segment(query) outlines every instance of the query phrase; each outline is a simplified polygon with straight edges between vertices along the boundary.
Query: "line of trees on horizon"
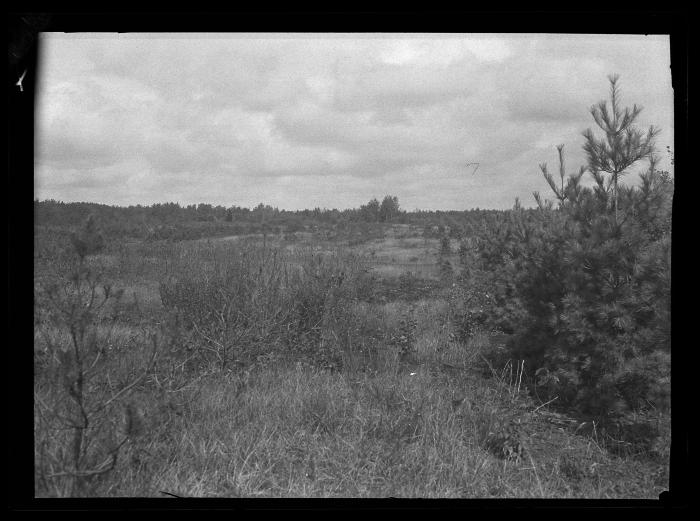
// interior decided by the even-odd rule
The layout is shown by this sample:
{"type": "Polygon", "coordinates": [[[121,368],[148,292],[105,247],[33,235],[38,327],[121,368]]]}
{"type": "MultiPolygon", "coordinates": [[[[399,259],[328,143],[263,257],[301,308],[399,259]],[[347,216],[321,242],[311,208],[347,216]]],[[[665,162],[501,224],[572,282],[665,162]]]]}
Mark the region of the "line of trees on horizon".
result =
{"type": "Polygon", "coordinates": [[[316,208],[289,211],[261,203],[252,208],[236,206],[227,207],[203,203],[183,206],[177,203],[155,203],[149,206],[136,205],[122,207],[96,203],[80,202],[68,203],[54,200],[34,201],[34,222],[38,234],[45,230],[58,230],[73,231],[84,226],[88,219],[94,219],[106,237],[145,240],[187,240],[232,235],[290,233],[316,231],[325,228],[345,230],[390,224],[402,224],[420,227],[424,236],[437,238],[446,235],[457,240],[474,234],[472,230],[510,210],[483,209],[457,210],[402,210],[397,196],[387,195],[381,200],[374,198],[358,208],[341,210],[316,208]]]}
{"type": "Polygon", "coordinates": [[[182,205],[176,202],[156,203],[149,205],[131,205],[127,207],[88,202],[64,202],[51,199],[34,201],[35,224],[44,226],[65,227],[80,226],[92,215],[104,226],[129,223],[134,226],[152,226],[177,225],[186,223],[259,224],[267,227],[283,226],[290,231],[299,231],[299,225],[314,222],[321,224],[368,223],[388,223],[426,225],[456,228],[466,215],[474,216],[508,211],[495,209],[443,210],[425,210],[417,209],[409,211],[402,209],[397,196],[387,195],[381,200],[374,198],[359,207],[341,210],[316,207],[312,209],[287,210],[260,203],[252,208],[233,205],[229,207],[205,203],[182,205]]]}
{"type": "Polygon", "coordinates": [[[488,208],[474,207],[461,210],[452,209],[448,210],[416,208],[412,210],[401,209],[397,196],[386,195],[381,203],[376,197],[357,208],[340,209],[336,208],[320,207],[292,210],[272,206],[261,202],[252,208],[236,205],[226,206],[200,202],[201,203],[183,205],[178,202],[170,202],[146,204],[126,205],[111,204],[86,201],[78,201],[68,202],[52,198],[44,199],[34,198],[35,208],[44,210],[49,207],[70,207],[74,209],[87,208],[97,211],[121,210],[144,211],[150,211],[152,215],[174,213],[195,218],[199,217],[202,221],[233,220],[228,217],[265,213],[273,215],[280,214],[302,215],[306,217],[318,217],[329,214],[344,215],[360,213],[367,221],[382,222],[390,222],[402,215],[426,215],[457,214],[473,211],[507,211],[507,208],[488,208]]]}

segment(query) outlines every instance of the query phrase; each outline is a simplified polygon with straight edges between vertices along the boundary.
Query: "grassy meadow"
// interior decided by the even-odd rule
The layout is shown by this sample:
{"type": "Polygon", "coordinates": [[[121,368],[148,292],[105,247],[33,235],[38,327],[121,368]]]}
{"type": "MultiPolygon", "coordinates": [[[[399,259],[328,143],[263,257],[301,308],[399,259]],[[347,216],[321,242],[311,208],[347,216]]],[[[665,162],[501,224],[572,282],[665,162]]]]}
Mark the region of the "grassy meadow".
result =
{"type": "Polygon", "coordinates": [[[466,338],[457,334],[454,318],[458,311],[454,279],[459,270],[458,243],[441,256],[439,239],[423,236],[417,226],[387,224],[365,239],[321,231],[226,237],[180,241],[109,241],[99,253],[76,256],[68,237],[44,227],[36,228],[35,279],[35,494],[39,497],[91,496],[134,497],[341,497],[508,498],[655,498],[668,487],[670,412],[644,411],[647,421],[656,422],[659,434],[644,451],[622,451],[591,422],[568,413],[532,393],[533,367],[490,355],[503,350],[504,335],[481,329],[466,338]],[[455,276],[440,271],[440,260],[454,267],[455,276]],[[518,437],[518,448],[505,443],[518,437]]]}

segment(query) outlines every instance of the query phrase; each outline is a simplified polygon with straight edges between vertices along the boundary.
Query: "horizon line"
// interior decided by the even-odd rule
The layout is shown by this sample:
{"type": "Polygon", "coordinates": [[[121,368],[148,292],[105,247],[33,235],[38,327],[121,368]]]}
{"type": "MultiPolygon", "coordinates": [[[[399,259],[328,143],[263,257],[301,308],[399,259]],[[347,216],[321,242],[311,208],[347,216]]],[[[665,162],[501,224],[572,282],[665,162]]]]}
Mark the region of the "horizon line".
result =
{"type": "MultiPolygon", "coordinates": [[[[106,206],[114,208],[128,209],[134,207],[141,207],[145,208],[152,207],[156,205],[177,205],[182,208],[204,204],[209,205],[213,208],[221,207],[225,209],[238,208],[252,210],[261,205],[274,209],[281,212],[288,212],[292,213],[296,212],[311,211],[318,209],[322,211],[336,211],[340,212],[358,210],[363,206],[341,208],[315,207],[299,209],[292,209],[282,208],[261,202],[253,206],[227,205],[208,203],[203,201],[196,203],[183,204],[178,201],[154,202],[149,204],[139,203],[124,205],[92,201],[65,201],[51,198],[41,199],[35,198],[33,203],[49,203],[51,202],[63,204],[88,204],[106,206]]],[[[427,212],[461,212],[477,210],[483,210],[506,211],[512,209],[512,205],[506,208],[484,207],[477,206],[463,209],[440,209],[416,208],[409,210],[401,207],[399,211],[404,213],[427,212]]],[[[536,209],[538,205],[526,206],[520,200],[520,206],[525,209],[531,208],[536,209]]],[[[373,198],[379,201],[379,198],[373,198]]]]}

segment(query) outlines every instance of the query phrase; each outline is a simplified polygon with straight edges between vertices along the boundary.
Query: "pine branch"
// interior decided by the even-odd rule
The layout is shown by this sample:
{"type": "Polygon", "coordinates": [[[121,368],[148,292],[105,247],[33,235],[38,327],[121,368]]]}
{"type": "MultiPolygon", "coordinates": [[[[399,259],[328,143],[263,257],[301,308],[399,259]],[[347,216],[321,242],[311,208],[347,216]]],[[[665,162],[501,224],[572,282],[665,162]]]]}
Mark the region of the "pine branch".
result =
{"type": "Polygon", "coordinates": [[[564,190],[565,165],[563,152],[564,144],[561,144],[556,147],[558,151],[560,163],[561,192],[563,196],[564,190]]]}
{"type": "Polygon", "coordinates": [[[555,181],[552,175],[548,171],[546,163],[542,163],[540,166],[544,177],[547,182],[559,200],[563,200],[563,194],[560,193],[555,181]]]}

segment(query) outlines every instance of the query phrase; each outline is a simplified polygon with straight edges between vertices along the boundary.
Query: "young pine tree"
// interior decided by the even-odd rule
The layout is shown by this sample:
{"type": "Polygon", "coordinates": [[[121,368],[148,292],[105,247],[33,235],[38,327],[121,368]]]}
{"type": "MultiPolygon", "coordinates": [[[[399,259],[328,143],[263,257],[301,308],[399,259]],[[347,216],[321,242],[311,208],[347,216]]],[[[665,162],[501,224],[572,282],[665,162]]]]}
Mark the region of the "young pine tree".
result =
{"type": "Polygon", "coordinates": [[[572,175],[565,174],[563,148],[559,146],[559,179],[549,174],[545,164],[540,167],[559,204],[555,205],[534,194],[540,210],[525,212],[518,204],[485,233],[479,244],[479,255],[496,302],[517,303],[518,308],[509,314],[504,306],[496,314],[510,317],[515,335],[509,345],[512,358],[529,360],[526,365],[553,374],[551,392],[558,402],[599,418],[611,418],[652,402],[656,408],[667,402],[670,350],[670,281],[671,211],[673,183],[669,176],[656,171],[653,140],[658,131],[653,127],[645,134],[631,127],[640,110],[635,104],[633,109],[620,110],[616,76],[612,78],[612,111],[603,102],[592,109],[593,116],[606,133],[606,139],[598,140],[587,130],[584,150],[588,156],[588,170],[597,185],[593,190],[580,185],[583,169],[572,175]],[[640,175],[640,187],[618,185],[618,178],[639,159],[649,159],[649,170],[640,175]]]}
{"type": "Polygon", "coordinates": [[[660,131],[651,125],[646,133],[634,127],[635,121],[643,109],[635,104],[632,108],[621,109],[620,104],[620,93],[618,85],[619,75],[609,75],[611,97],[610,110],[606,101],[602,101],[591,107],[590,111],[596,123],[605,133],[605,138],[596,138],[591,129],[587,129],[583,134],[586,140],[584,147],[587,156],[588,166],[599,185],[603,185],[601,171],[610,175],[606,190],[612,183],[615,214],[615,222],[618,223],[618,198],[619,190],[618,186],[619,178],[626,173],[627,169],[639,160],[648,158],[652,155],[655,145],[655,138],[660,131]]]}

